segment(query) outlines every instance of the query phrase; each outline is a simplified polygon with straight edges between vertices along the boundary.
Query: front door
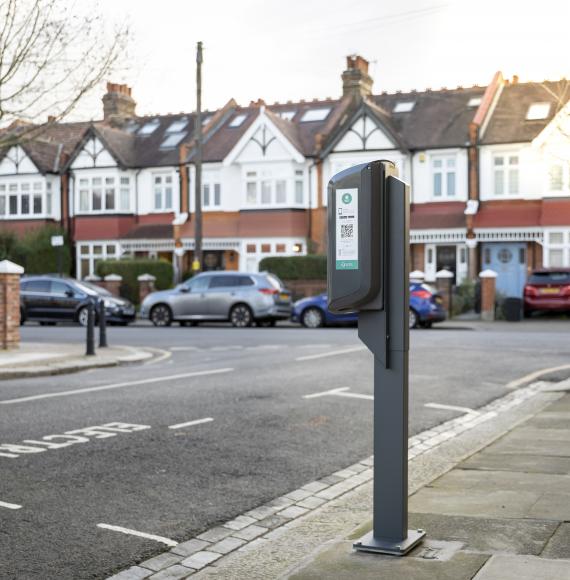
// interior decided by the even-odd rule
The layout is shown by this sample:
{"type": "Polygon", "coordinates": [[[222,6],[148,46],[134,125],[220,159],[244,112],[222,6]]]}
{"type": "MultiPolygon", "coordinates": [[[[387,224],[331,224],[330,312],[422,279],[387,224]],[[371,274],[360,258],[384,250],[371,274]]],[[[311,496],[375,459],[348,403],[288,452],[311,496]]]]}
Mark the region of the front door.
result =
{"type": "Polygon", "coordinates": [[[483,269],[490,269],[495,271],[498,275],[496,281],[496,290],[506,297],[522,297],[526,278],[526,243],[487,243],[483,245],[483,269]]]}
{"type": "Polygon", "coordinates": [[[457,250],[455,245],[444,246],[443,244],[436,247],[436,271],[445,270],[452,272],[454,276],[453,283],[455,283],[457,256],[457,250]]]}

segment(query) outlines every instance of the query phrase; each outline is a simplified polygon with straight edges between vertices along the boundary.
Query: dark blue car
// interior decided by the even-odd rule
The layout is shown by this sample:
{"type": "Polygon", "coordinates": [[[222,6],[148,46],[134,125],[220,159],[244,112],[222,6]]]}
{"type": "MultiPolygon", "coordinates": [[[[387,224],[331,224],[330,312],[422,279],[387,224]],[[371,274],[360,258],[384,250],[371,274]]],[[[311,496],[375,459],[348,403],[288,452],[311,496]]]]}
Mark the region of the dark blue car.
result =
{"type": "MultiPolygon", "coordinates": [[[[442,305],[442,298],[428,285],[417,282],[410,282],[410,299],[409,322],[410,328],[420,327],[425,328],[431,327],[432,323],[444,321],[446,317],[446,312],[442,305]]],[[[327,307],[327,294],[320,295],[299,300],[294,305],[291,319],[295,322],[299,322],[308,328],[316,328],[328,325],[337,324],[356,323],[358,319],[357,313],[338,315],[331,313],[327,307]]]]}

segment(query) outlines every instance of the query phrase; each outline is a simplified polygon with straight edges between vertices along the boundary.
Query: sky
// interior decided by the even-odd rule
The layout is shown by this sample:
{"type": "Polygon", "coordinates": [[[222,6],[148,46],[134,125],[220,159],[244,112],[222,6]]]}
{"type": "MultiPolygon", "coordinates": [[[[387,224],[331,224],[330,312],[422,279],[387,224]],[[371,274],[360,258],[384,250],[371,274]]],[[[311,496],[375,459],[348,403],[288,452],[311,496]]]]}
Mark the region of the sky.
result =
{"type": "MultiPolygon", "coordinates": [[[[132,86],[138,114],[190,111],[195,108],[195,53],[197,40],[204,42],[203,87],[203,108],[211,110],[223,106],[231,96],[244,106],[261,97],[267,103],[340,96],[342,88],[340,77],[349,54],[360,54],[369,61],[375,92],[488,84],[496,70],[501,70],[507,78],[517,73],[521,81],[570,78],[569,40],[570,0],[401,0],[394,2],[378,0],[186,0],[99,0],[99,8],[108,25],[128,21],[131,32],[130,46],[112,80],[132,86]]],[[[101,113],[100,99],[104,91],[104,84],[76,110],[75,118],[99,118],[101,113]]]]}

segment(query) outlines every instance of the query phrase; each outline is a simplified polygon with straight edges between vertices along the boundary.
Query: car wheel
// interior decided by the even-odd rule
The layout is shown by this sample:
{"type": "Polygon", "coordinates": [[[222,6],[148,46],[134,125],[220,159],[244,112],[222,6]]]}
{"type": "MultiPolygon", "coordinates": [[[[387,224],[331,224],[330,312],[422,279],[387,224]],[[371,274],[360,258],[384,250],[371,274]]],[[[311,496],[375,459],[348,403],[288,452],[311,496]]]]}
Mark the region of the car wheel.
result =
{"type": "Polygon", "coordinates": [[[150,319],[154,326],[161,327],[166,327],[171,325],[172,321],[172,314],[171,310],[168,306],[163,304],[160,304],[153,307],[150,313],[150,319]]]}
{"type": "Polygon", "coordinates": [[[230,320],[233,326],[236,327],[242,328],[251,326],[253,319],[251,309],[247,305],[243,304],[238,304],[231,309],[230,314],[230,320]]]}
{"type": "Polygon", "coordinates": [[[83,306],[79,311],[77,315],[77,320],[79,324],[83,327],[86,327],[88,323],[88,308],[87,306],[83,306]]]}
{"type": "Polygon", "coordinates": [[[263,320],[257,322],[257,325],[261,327],[273,327],[276,325],[276,321],[274,320],[263,320]]]}
{"type": "Polygon", "coordinates": [[[417,327],[418,325],[418,317],[416,313],[413,309],[409,308],[409,328],[412,329],[417,327]]]}
{"type": "Polygon", "coordinates": [[[307,328],[318,328],[324,326],[324,317],[323,312],[318,308],[313,307],[309,308],[302,312],[301,321],[302,325],[307,328]]]}

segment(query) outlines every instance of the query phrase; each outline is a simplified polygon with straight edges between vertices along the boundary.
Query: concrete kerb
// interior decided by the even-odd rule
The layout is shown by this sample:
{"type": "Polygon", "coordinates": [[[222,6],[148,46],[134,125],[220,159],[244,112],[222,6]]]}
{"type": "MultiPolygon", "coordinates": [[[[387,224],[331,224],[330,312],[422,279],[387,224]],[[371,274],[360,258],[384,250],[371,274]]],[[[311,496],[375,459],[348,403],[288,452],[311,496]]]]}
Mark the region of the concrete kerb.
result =
{"type": "MultiPolygon", "coordinates": [[[[369,457],[329,476],[306,485],[178,545],[170,551],[113,576],[112,580],[123,580],[131,577],[128,573],[136,571],[143,578],[159,578],[155,561],[160,558],[164,565],[159,574],[188,572],[194,578],[278,578],[293,571],[335,541],[350,535],[360,536],[371,528],[373,458],[369,457]]],[[[410,495],[452,469],[459,463],[482,449],[540,411],[550,403],[563,396],[562,392],[544,392],[545,384],[541,382],[513,392],[477,410],[476,416],[451,420],[409,439],[409,491],[410,495]]]]}
{"type": "Polygon", "coordinates": [[[110,367],[147,361],[157,356],[156,349],[137,348],[129,346],[115,346],[105,349],[104,355],[97,352],[94,357],[87,357],[82,355],[62,357],[35,364],[20,367],[0,368],[0,380],[14,379],[67,374],[95,368],[110,367]]]}

